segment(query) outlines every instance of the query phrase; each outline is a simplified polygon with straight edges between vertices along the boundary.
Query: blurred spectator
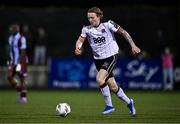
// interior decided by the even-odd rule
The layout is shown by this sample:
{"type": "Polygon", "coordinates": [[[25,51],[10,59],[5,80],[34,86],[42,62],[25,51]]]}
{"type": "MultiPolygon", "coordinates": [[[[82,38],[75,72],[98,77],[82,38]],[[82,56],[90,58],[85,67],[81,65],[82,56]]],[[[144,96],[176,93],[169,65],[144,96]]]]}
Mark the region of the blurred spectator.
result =
{"type": "Polygon", "coordinates": [[[156,50],[154,50],[153,46],[151,49],[153,50],[151,51],[156,57],[157,53],[161,53],[162,52],[164,47],[166,46],[167,42],[166,38],[167,40],[164,30],[160,28],[160,30],[159,28],[156,32],[156,40],[155,44],[158,49],[156,50]]]}
{"type": "Polygon", "coordinates": [[[26,24],[22,26],[22,34],[26,37],[27,43],[27,47],[28,45],[27,50],[27,54],[29,58],[29,63],[32,64],[33,56],[33,35],[29,28],[29,26],[30,25],[26,24]]]}
{"type": "Polygon", "coordinates": [[[173,77],[173,55],[168,47],[167,46],[164,50],[163,54],[161,56],[162,60],[163,74],[164,88],[164,90],[172,90],[173,88],[173,82],[174,84],[173,77]]]}
{"type": "Polygon", "coordinates": [[[43,27],[39,27],[37,30],[38,35],[37,36],[35,47],[34,56],[34,64],[37,64],[35,65],[40,64],[45,64],[46,62],[46,42],[47,42],[45,29],[43,27]]]}

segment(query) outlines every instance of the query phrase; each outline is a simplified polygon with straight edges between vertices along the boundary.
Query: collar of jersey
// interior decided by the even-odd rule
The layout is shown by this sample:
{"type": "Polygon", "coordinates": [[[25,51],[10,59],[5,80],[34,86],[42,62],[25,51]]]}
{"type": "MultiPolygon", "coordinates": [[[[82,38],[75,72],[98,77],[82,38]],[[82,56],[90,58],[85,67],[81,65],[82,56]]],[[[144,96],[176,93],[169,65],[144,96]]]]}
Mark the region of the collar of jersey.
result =
{"type": "Polygon", "coordinates": [[[20,34],[19,32],[13,37],[15,38],[19,38],[20,34]]]}
{"type": "Polygon", "coordinates": [[[94,28],[98,28],[100,25],[102,23],[98,23],[100,24],[96,26],[93,26],[94,28]]]}

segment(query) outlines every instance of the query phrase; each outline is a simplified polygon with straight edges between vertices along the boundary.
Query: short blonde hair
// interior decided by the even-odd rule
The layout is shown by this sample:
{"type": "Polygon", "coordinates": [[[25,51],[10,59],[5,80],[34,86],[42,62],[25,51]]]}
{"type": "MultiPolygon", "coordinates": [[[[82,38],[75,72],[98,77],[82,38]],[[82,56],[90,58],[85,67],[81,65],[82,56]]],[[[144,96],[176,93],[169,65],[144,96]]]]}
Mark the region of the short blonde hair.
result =
{"type": "Polygon", "coordinates": [[[103,11],[101,11],[101,9],[97,7],[93,7],[89,9],[88,8],[88,13],[96,13],[96,15],[102,19],[103,17],[103,11]]]}

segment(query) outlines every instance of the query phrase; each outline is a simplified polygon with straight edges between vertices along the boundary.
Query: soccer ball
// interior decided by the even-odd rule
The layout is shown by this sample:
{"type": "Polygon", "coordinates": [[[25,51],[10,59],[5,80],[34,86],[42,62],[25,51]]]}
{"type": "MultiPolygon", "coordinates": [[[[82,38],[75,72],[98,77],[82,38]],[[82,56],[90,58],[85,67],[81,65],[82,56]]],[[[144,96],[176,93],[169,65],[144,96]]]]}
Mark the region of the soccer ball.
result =
{"type": "Polygon", "coordinates": [[[59,103],[56,107],[56,114],[59,116],[65,117],[66,116],[71,112],[71,108],[70,108],[69,104],[65,103],[59,103]]]}

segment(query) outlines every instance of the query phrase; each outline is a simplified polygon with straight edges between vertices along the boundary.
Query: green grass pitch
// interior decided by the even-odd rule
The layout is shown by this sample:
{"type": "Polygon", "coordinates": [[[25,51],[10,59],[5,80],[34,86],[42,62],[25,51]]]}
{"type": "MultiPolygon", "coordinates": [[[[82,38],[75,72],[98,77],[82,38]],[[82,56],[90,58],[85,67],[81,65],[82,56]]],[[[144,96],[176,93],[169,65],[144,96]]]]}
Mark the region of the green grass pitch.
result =
{"type": "Polygon", "coordinates": [[[171,92],[149,91],[126,91],[127,95],[133,98],[135,102],[135,106],[137,111],[137,116],[132,118],[129,114],[129,111],[124,103],[117,98],[113,93],[112,97],[114,106],[115,106],[116,111],[108,115],[101,115],[101,112],[104,108],[104,101],[99,90],[92,91],[64,90],[29,90],[28,99],[28,103],[24,105],[18,104],[16,100],[17,95],[14,90],[4,90],[0,89],[0,123],[29,123],[27,122],[34,123],[180,123],[180,92],[171,92]],[[66,117],[56,116],[55,111],[55,106],[61,102],[67,102],[71,106],[72,112],[66,117]]]}

